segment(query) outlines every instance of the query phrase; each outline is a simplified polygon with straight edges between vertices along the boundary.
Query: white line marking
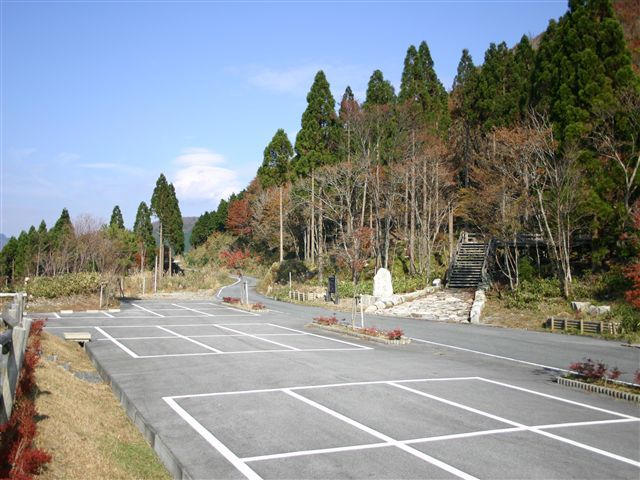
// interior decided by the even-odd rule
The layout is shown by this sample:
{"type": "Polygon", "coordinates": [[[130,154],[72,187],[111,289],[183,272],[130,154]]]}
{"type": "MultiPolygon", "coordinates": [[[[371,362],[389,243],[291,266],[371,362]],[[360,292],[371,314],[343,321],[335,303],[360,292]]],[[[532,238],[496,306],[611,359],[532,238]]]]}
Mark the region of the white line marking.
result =
{"type": "Polygon", "coordinates": [[[108,312],[102,311],[100,312],[102,313],[106,316],[111,318],[115,318],[114,315],[109,314],[108,312]]]}
{"type": "Polygon", "coordinates": [[[613,415],[629,419],[640,420],[640,418],[628,415],[605,409],[574,401],[548,394],[504,383],[480,377],[477,378],[480,380],[489,383],[498,385],[532,394],[552,399],[566,403],[613,415]]]}
{"type": "MultiPolygon", "coordinates": [[[[139,324],[133,325],[129,324],[121,325],[110,325],[102,327],[107,328],[153,328],[159,326],[156,324],[139,324]]],[[[191,327],[214,326],[218,325],[214,323],[194,323],[190,324],[167,324],[162,326],[169,327],[191,327]]],[[[95,327],[95,325],[90,325],[78,326],[74,325],[74,326],[45,327],[45,329],[66,329],[89,328],[95,327]]],[[[231,326],[243,326],[247,325],[252,326],[270,325],[263,323],[246,323],[223,323],[219,325],[231,326]]],[[[148,318],[155,318],[153,317],[145,317],[148,318]]],[[[175,316],[170,318],[176,318],[175,316]]]]}
{"type": "Polygon", "coordinates": [[[54,312],[53,315],[56,317],[54,318],[60,319],[61,317],[60,315],[54,312]]]}
{"type": "Polygon", "coordinates": [[[527,361],[517,359],[500,355],[493,354],[457,346],[436,342],[421,339],[414,337],[410,337],[414,340],[420,342],[444,347],[458,350],[481,355],[528,365],[533,366],[559,371],[565,372],[569,372],[569,370],[565,369],[527,361]]]}
{"type": "MultiPolygon", "coordinates": [[[[476,380],[479,377],[450,377],[448,378],[416,379],[397,380],[391,381],[387,380],[354,382],[314,385],[309,385],[286,387],[287,389],[292,391],[314,389],[357,386],[383,384],[387,384],[391,382],[400,383],[425,382],[460,381],[476,380]]],[[[284,388],[269,388],[267,389],[259,389],[239,391],[216,392],[210,393],[182,395],[166,397],[177,399],[228,395],[243,394],[266,393],[282,391],[284,388]]]]}
{"type": "Polygon", "coordinates": [[[221,287],[216,295],[217,298],[221,298],[220,295],[222,291],[226,288],[234,286],[240,283],[241,279],[239,276],[236,281],[232,284],[221,287]]]}
{"type": "Polygon", "coordinates": [[[215,348],[187,337],[171,330],[161,326],[156,327],[164,331],[172,334],[178,337],[183,339],[200,346],[208,350],[218,353],[224,353],[220,350],[216,349],[215,348]]]}
{"type": "Polygon", "coordinates": [[[168,405],[212,446],[222,455],[239,471],[248,479],[253,480],[258,480],[262,478],[228,448],[210,432],[205,428],[193,417],[181,407],[172,398],[163,398],[168,405]]]}
{"type": "MultiPolygon", "coordinates": [[[[153,336],[131,337],[113,337],[117,340],[152,340],[173,339],[177,339],[182,337],[173,336],[174,335],[166,336],[153,336]]],[[[186,335],[190,338],[215,338],[238,337],[242,337],[247,335],[241,334],[212,334],[208,335],[186,335]]],[[[306,334],[298,334],[292,333],[290,334],[261,334],[258,336],[302,336],[306,334]]],[[[108,340],[106,339],[96,339],[99,340],[108,340]]],[[[342,350],[347,350],[345,349],[339,349],[342,350]]]]}
{"type": "Polygon", "coordinates": [[[476,409],[472,407],[455,402],[398,384],[390,382],[388,384],[396,387],[416,394],[437,401],[499,421],[513,426],[522,428],[527,431],[534,433],[596,453],[640,468],[640,462],[600,449],[550,433],[535,427],[530,427],[520,423],[486,412],[476,409]]]}
{"type": "Polygon", "coordinates": [[[236,333],[259,340],[283,347],[289,349],[293,351],[300,351],[300,349],[288,345],[264,338],[261,338],[255,335],[250,334],[234,329],[226,327],[227,326],[217,325],[218,328],[236,333]]]}
{"type": "Polygon", "coordinates": [[[215,317],[215,315],[204,312],[187,307],[175,304],[171,304],[173,305],[180,308],[184,309],[200,314],[210,317],[215,317]]]}
{"type": "Polygon", "coordinates": [[[224,306],[223,308],[235,311],[244,313],[244,314],[252,316],[260,316],[259,314],[252,312],[225,305],[224,306]]]}
{"type": "Polygon", "coordinates": [[[341,348],[339,349],[317,349],[293,350],[288,349],[284,350],[277,349],[271,350],[259,350],[237,351],[226,351],[218,353],[196,353],[174,354],[165,354],[142,356],[138,358],[160,358],[171,357],[194,356],[219,355],[244,354],[265,353],[296,353],[319,352],[329,352],[338,351],[342,352],[349,351],[362,351],[362,349],[354,348],[341,348]]]}
{"type": "Polygon", "coordinates": [[[252,462],[277,459],[287,458],[310,455],[343,452],[385,447],[391,447],[395,445],[385,442],[378,443],[366,444],[353,446],[339,447],[291,452],[241,458],[245,462],[252,462]]]}
{"type": "Polygon", "coordinates": [[[137,304],[133,303],[131,303],[131,305],[154,315],[160,317],[164,318],[164,315],[159,314],[141,306],[137,304]]]}
{"type": "MultiPolygon", "coordinates": [[[[358,347],[364,349],[372,350],[374,348],[370,347],[364,346],[349,342],[332,338],[325,336],[312,333],[306,332],[308,335],[317,337],[336,342],[346,344],[352,346],[358,347]]],[[[267,324],[279,328],[296,332],[302,332],[295,329],[274,324],[269,323],[267,324]]]]}
{"type": "MultiPolygon", "coordinates": [[[[363,450],[368,449],[394,446],[392,443],[380,443],[364,444],[351,446],[309,450],[304,450],[242,458],[243,461],[249,462],[269,460],[311,455],[363,450]]],[[[495,429],[478,431],[456,434],[452,434],[403,440],[398,442],[408,445],[476,437],[527,431],[526,427],[508,427],[510,428],[495,429]]],[[[531,427],[536,429],[563,428],[619,423],[627,423],[635,421],[630,419],[618,419],[612,420],[578,422],[559,424],[542,425],[531,427]]]]}
{"type": "Polygon", "coordinates": [[[287,389],[283,389],[284,393],[305,403],[344,422],[373,436],[393,445],[402,450],[447,472],[464,479],[471,480],[477,478],[448,464],[426,454],[402,443],[386,435],[356,421],[327,407],[287,389]]]}
{"type": "Polygon", "coordinates": [[[94,328],[108,339],[110,340],[133,358],[140,358],[137,354],[125,346],[117,340],[103,330],[99,327],[94,328]]]}

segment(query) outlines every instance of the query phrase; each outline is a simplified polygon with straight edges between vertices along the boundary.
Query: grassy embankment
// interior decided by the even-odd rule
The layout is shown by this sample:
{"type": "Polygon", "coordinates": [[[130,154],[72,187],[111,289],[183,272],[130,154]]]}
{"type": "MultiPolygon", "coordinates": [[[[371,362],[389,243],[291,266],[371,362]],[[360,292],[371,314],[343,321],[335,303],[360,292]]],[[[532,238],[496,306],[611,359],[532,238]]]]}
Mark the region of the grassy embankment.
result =
{"type": "Polygon", "coordinates": [[[141,434],[130,421],[114,396],[109,386],[102,382],[92,383],[80,379],[74,374],[81,373],[96,377],[97,373],[83,350],[75,342],[67,342],[50,334],[42,333],[42,358],[36,370],[36,381],[40,392],[35,403],[39,415],[36,445],[52,454],[53,460],[39,477],[44,480],[65,478],[70,479],[102,478],[117,479],[167,479],[171,478],[141,434]]]}

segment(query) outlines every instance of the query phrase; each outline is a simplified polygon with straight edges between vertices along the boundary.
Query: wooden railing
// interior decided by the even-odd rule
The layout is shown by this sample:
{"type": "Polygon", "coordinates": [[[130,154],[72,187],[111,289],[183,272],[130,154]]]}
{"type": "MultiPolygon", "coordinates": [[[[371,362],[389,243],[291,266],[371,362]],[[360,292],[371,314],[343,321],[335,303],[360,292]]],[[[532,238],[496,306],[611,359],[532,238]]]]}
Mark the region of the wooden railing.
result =
{"type": "Polygon", "coordinates": [[[18,382],[31,325],[31,319],[24,319],[24,313],[26,293],[12,293],[10,294],[0,294],[0,297],[12,297],[11,302],[5,305],[2,311],[2,319],[7,328],[0,336],[0,342],[2,346],[2,355],[0,383],[2,387],[0,407],[0,423],[5,423],[10,418],[14,402],[18,382]]]}
{"type": "Polygon", "coordinates": [[[603,334],[602,333],[616,334],[620,333],[621,329],[620,324],[616,322],[596,322],[573,319],[567,319],[552,317],[548,317],[546,325],[551,331],[560,330],[568,330],[583,333],[603,334]]]}

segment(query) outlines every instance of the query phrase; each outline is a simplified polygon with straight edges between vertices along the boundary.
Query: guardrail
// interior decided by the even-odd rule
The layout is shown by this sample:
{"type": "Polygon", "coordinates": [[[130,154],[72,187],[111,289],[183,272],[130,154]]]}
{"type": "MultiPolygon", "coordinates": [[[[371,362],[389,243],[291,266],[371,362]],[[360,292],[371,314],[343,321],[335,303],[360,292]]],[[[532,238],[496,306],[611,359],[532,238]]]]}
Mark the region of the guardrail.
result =
{"type": "Polygon", "coordinates": [[[551,329],[551,331],[560,330],[569,330],[578,331],[581,333],[594,333],[601,334],[603,333],[616,334],[620,333],[621,328],[620,323],[614,322],[595,322],[580,320],[549,317],[546,323],[546,327],[551,329]]]}
{"type": "Polygon", "coordinates": [[[8,328],[0,336],[0,343],[2,347],[2,355],[0,383],[2,388],[0,402],[0,423],[6,423],[10,417],[15,399],[16,390],[27,344],[32,321],[24,318],[24,310],[26,298],[26,293],[21,293],[0,294],[0,297],[13,297],[12,301],[2,309],[2,319],[8,328]]]}

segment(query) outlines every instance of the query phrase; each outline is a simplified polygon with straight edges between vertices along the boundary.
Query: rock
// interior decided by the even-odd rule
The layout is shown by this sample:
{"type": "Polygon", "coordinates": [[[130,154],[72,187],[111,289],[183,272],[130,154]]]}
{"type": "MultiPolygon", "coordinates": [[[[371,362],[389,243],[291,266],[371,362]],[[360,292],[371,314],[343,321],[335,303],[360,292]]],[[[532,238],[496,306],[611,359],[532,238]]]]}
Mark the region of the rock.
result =
{"type": "Polygon", "coordinates": [[[476,292],[474,301],[469,316],[469,322],[479,324],[480,322],[481,314],[485,304],[486,300],[485,292],[482,290],[477,290],[476,292]]]}
{"type": "Polygon", "coordinates": [[[379,297],[388,298],[393,296],[393,290],[392,279],[390,271],[384,268],[379,268],[374,278],[373,295],[379,297]]]}
{"type": "Polygon", "coordinates": [[[590,315],[602,315],[607,313],[611,311],[611,307],[609,306],[589,306],[587,312],[590,315]]]}
{"type": "Polygon", "coordinates": [[[572,309],[579,312],[587,311],[591,305],[591,303],[589,302],[580,302],[574,301],[572,302],[571,303],[572,309]]]}
{"type": "Polygon", "coordinates": [[[434,287],[439,288],[441,286],[442,280],[438,278],[437,278],[433,280],[432,285],[434,287]]]}

